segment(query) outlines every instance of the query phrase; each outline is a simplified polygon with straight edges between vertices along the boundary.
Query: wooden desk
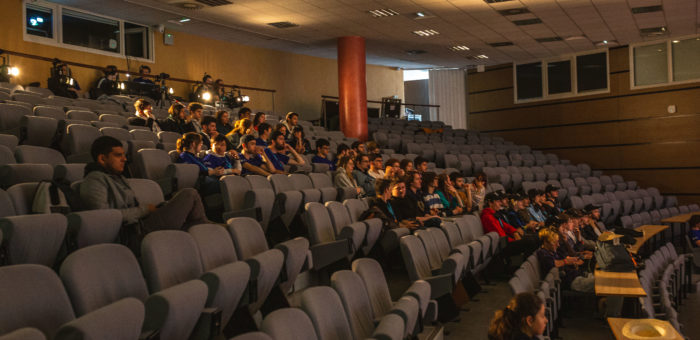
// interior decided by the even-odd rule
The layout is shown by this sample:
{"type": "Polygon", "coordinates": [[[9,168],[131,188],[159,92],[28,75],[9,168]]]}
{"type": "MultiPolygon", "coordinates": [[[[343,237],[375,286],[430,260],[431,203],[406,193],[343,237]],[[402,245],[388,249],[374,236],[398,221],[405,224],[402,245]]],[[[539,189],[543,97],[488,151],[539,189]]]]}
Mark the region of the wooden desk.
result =
{"type": "MultiPolygon", "coordinates": [[[[610,317],[612,318],[607,318],[608,323],[614,335],[617,340],[624,340],[629,339],[622,335],[622,330],[625,324],[630,321],[636,319],[618,318],[614,318],[610,317]]],[[[684,340],[683,336],[678,333],[672,326],[668,321],[661,321],[668,325],[672,331],[672,340],[684,340]]]]}
{"type": "Polygon", "coordinates": [[[646,294],[640,283],[638,275],[635,271],[629,272],[609,272],[596,269],[594,274],[595,276],[595,293],[599,296],[611,296],[634,297],[644,297],[646,294]]]}
{"type": "Polygon", "coordinates": [[[645,234],[641,237],[637,237],[636,240],[637,240],[635,244],[628,248],[628,251],[633,254],[637,254],[641,247],[645,245],[647,241],[654,238],[655,236],[669,228],[669,225],[644,225],[639,227],[635,228],[636,231],[642,232],[645,234]]]}

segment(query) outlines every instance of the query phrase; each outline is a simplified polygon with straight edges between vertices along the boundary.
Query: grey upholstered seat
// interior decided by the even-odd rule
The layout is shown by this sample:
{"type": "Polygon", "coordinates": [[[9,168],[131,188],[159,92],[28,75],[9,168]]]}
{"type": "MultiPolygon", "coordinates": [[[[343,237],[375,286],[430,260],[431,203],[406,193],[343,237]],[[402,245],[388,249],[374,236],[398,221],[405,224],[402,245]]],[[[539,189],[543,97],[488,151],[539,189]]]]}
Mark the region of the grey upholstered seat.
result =
{"type": "Polygon", "coordinates": [[[35,116],[52,118],[56,120],[64,120],[67,118],[65,113],[61,107],[45,105],[41,105],[33,107],[33,112],[35,116]]]}
{"type": "Polygon", "coordinates": [[[318,338],[312,322],[308,315],[298,308],[282,308],[272,312],[265,317],[262,323],[261,330],[276,340],[317,340],[318,338]]]}
{"type": "MultiPolygon", "coordinates": [[[[257,290],[255,293],[258,299],[249,305],[249,311],[253,314],[258,311],[273,289],[277,289],[277,283],[285,263],[285,255],[280,249],[267,249],[267,242],[260,226],[253,218],[240,217],[242,218],[234,218],[229,220],[227,229],[233,242],[238,259],[249,264],[251,268],[251,277],[257,281],[257,290]]],[[[299,264],[299,258],[292,262],[293,268],[290,268],[298,274],[303,263],[299,264]]]]}
{"type": "Polygon", "coordinates": [[[7,147],[12,153],[18,144],[20,142],[19,141],[17,136],[9,134],[0,134],[0,146],[2,146],[7,147]]]}
{"type": "Polygon", "coordinates": [[[47,147],[27,145],[18,145],[15,151],[15,157],[18,163],[48,164],[54,166],[60,164],[65,164],[65,160],[62,154],[58,151],[47,147]]]}
{"type": "MultiPolygon", "coordinates": [[[[123,299],[76,319],[67,294],[57,275],[49,268],[41,265],[25,264],[0,267],[0,298],[3,302],[3,307],[0,311],[0,335],[27,327],[37,328],[47,339],[117,339],[121,340],[138,339],[144,317],[144,305],[139,301],[132,298],[123,299]]],[[[27,335],[36,336],[36,332],[22,332],[27,335]]]]}
{"type": "Polygon", "coordinates": [[[250,333],[245,333],[237,336],[231,339],[232,340],[273,340],[270,336],[265,333],[261,332],[248,332],[250,333]]]}
{"type": "Polygon", "coordinates": [[[145,321],[142,328],[144,332],[159,331],[160,338],[186,339],[193,328],[202,310],[207,296],[205,284],[199,281],[191,281],[162,290],[149,296],[146,284],[137,260],[131,251],[123,245],[115,244],[99,244],[80,249],[70,254],[61,265],[60,274],[78,316],[86,314],[125,298],[133,298],[145,303],[145,321]]]}
{"type": "Polygon", "coordinates": [[[137,172],[141,177],[153,180],[160,185],[164,195],[169,195],[183,188],[190,188],[194,187],[199,176],[199,166],[192,164],[175,164],[171,163],[167,152],[159,149],[142,149],[137,152],[134,162],[137,172]]]}
{"type": "Polygon", "coordinates": [[[85,175],[85,163],[72,163],[68,164],[59,164],[54,167],[54,173],[53,178],[56,180],[64,180],[71,183],[78,181],[83,179],[85,175]]]}
{"type": "Polygon", "coordinates": [[[4,145],[0,145],[0,165],[11,164],[16,164],[16,160],[14,156],[13,150],[15,150],[8,147],[4,145]]]}
{"type": "Polygon", "coordinates": [[[107,122],[114,123],[118,124],[121,127],[126,126],[128,123],[127,118],[123,116],[115,114],[100,114],[99,116],[99,120],[103,122],[107,122]]]}
{"type": "Polygon", "coordinates": [[[0,133],[9,134],[19,136],[19,131],[21,123],[21,120],[24,115],[32,115],[32,110],[24,106],[10,103],[0,103],[0,133]]]}
{"type": "Polygon", "coordinates": [[[148,179],[134,178],[129,178],[125,180],[134,193],[136,198],[140,204],[151,204],[156,206],[161,203],[165,201],[162,191],[160,187],[157,183],[153,181],[148,179]]]}
{"type": "MultiPolygon", "coordinates": [[[[360,221],[360,217],[369,207],[365,201],[353,198],[351,199],[347,199],[342,203],[348,211],[351,221],[356,222],[362,222],[367,226],[367,230],[365,238],[365,242],[362,249],[364,254],[368,254],[379,240],[379,238],[382,232],[382,226],[383,224],[380,219],[376,218],[360,221]]],[[[404,228],[396,228],[387,231],[382,241],[382,245],[387,253],[397,246],[398,248],[398,239],[403,236],[409,233],[408,229],[404,228]]]]}
{"type": "Polygon", "coordinates": [[[116,209],[101,209],[99,210],[90,210],[77,212],[73,212],[67,215],[68,233],[74,241],[77,248],[81,248],[96,244],[105,243],[111,243],[116,241],[122,225],[122,215],[120,211],[116,209]]]}
{"type": "Polygon", "coordinates": [[[273,203],[275,195],[271,189],[254,189],[248,180],[240,176],[234,175],[230,175],[221,177],[220,182],[221,186],[221,190],[224,206],[224,211],[223,216],[224,220],[235,217],[250,217],[255,218],[260,222],[264,230],[267,230],[269,219],[272,214],[273,203]]]}
{"type": "Polygon", "coordinates": [[[0,335],[0,340],[46,340],[46,338],[42,332],[35,328],[26,327],[16,330],[4,335],[0,335]]]}
{"type": "Polygon", "coordinates": [[[444,233],[438,228],[427,228],[429,229],[419,230],[414,233],[422,241],[428,257],[431,268],[434,271],[438,271],[443,267],[443,263],[451,261],[456,264],[453,274],[456,283],[461,278],[464,272],[466,258],[460,253],[450,253],[451,248],[444,233]]]}
{"type": "Polygon", "coordinates": [[[30,145],[47,147],[51,146],[57,131],[60,122],[50,117],[32,116],[26,115],[21,118],[20,125],[21,134],[23,138],[23,144],[30,145]]]}
{"type": "Polygon", "coordinates": [[[65,236],[67,225],[66,218],[60,214],[41,214],[35,215],[9,216],[0,219],[0,229],[4,235],[6,247],[6,263],[11,264],[25,264],[29,263],[50,266],[54,265],[56,258],[65,236]]]}
{"type": "Polygon", "coordinates": [[[283,202],[284,213],[281,215],[283,223],[288,227],[290,226],[295,216],[299,214],[303,205],[303,195],[301,191],[295,189],[290,179],[287,175],[279,174],[274,174],[267,177],[272,187],[277,198],[277,202],[283,202]]]}
{"type": "Polygon", "coordinates": [[[67,111],[66,115],[68,119],[76,120],[80,120],[89,122],[93,121],[97,121],[99,118],[96,113],[92,112],[93,111],[74,110],[71,110],[67,111]]]}
{"type": "Polygon", "coordinates": [[[67,135],[63,138],[67,140],[67,160],[72,163],[76,162],[83,163],[92,162],[92,157],[90,154],[90,149],[93,142],[102,135],[96,127],[79,124],[70,124],[67,128],[67,135]]]}
{"type": "Polygon", "coordinates": [[[347,316],[344,310],[342,302],[337,294],[332,288],[325,286],[319,286],[306,289],[302,294],[301,299],[301,308],[304,310],[311,320],[319,340],[353,340],[352,331],[348,322],[347,316]]]}
{"type": "Polygon", "coordinates": [[[305,204],[311,202],[321,202],[321,190],[314,188],[313,184],[309,176],[302,174],[290,174],[289,177],[290,181],[295,189],[301,192],[303,197],[303,203],[305,204]]]}
{"type": "Polygon", "coordinates": [[[0,187],[4,188],[8,188],[13,185],[20,183],[37,182],[44,180],[51,180],[53,177],[53,166],[48,164],[6,164],[4,165],[0,165],[0,187]]]}
{"type": "Polygon", "coordinates": [[[342,203],[335,201],[325,202],[326,208],[337,238],[350,238],[352,241],[352,246],[353,254],[361,248],[365,243],[367,228],[366,224],[360,222],[354,223],[351,219],[349,213],[342,203]]]}
{"type": "Polygon", "coordinates": [[[317,269],[325,267],[351,254],[351,247],[352,235],[348,229],[348,233],[342,234],[337,236],[332,224],[331,219],[326,208],[320,203],[312,202],[305,205],[304,219],[309,229],[309,234],[314,265],[317,269]]]}
{"type": "Polygon", "coordinates": [[[454,284],[458,278],[453,278],[458,265],[457,261],[446,261],[440,269],[435,272],[433,271],[425,248],[422,242],[417,236],[408,235],[401,238],[401,251],[408,274],[411,281],[424,280],[431,284],[431,298],[436,298],[447,294],[451,294],[454,284]]]}
{"type": "Polygon", "coordinates": [[[331,177],[325,173],[310,173],[309,176],[313,185],[313,187],[321,191],[321,202],[326,202],[330,201],[337,200],[340,194],[341,188],[334,187],[331,177]]]}
{"type": "Polygon", "coordinates": [[[191,227],[188,231],[198,246],[201,263],[204,273],[200,279],[206,283],[209,289],[209,297],[206,307],[219,307],[222,311],[222,325],[227,325],[237,307],[250,303],[247,300],[243,301],[244,292],[249,285],[251,270],[248,264],[238,260],[232,241],[226,229],[222,225],[208,224],[202,224],[191,227]]]}

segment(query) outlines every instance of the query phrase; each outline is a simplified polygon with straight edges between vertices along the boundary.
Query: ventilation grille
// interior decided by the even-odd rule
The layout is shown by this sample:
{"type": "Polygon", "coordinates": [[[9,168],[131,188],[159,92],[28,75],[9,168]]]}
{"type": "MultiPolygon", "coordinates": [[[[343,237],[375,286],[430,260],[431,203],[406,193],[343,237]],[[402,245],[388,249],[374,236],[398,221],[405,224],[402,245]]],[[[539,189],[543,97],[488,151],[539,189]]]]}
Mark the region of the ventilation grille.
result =
{"type": "Polygon", "coordinates": [[[513,44],[513,42],[498,42],[494,43],[489,43],[490,46],[495,47],[499,47],[512,46],[513,44]]]}
{"type": "Polygon", "coordinates": [[[667,30],[665,26],[659,26],[661,27],[656,27],[644,28],[640,29],[640,34],[643,36],[648,37],[661,36],[666,34],[667,30]]]}
{"type": "Polygon", "coordinates": [[[520,8],[517,8],[501,10],[498,11],[501,15],[506,16],[517,15],[529,13],[531,12],[526,8],[524,7],[520,8]]]}
{"type": "Polygon", "coordinates": [[[196,0],[197,2],[213,7],[221,6],[226,5],[233,4],[233,2],[226,0],[196,0]]]}
{"type": "Polygon", "coordinates": [[[541,43],[552,42],[560,41],[564,40],[560,37],[549,37],[545,38],[537,38],[536,41],[541,43]]]}
{"type": "Polygon", "coordinates": [[[632,8],[631,11],[634,14],[641,14],[645,13],[658,12],[663,10],[663,7],[660,5],[656,5],[654,6],[649,6],[632,8]]]}
{"type": "Polygon", "coordinates": [[[533,18],[531,19],[518,20],[512,22],[518,26],[530,25],[542,23],[541,19],[537,18],[533,18]]]}
{"type": "Polygon", "coordinates": [[[281,29],[296,27],[300,26],[299,25],[291,22],[286,21],[284,22],[278,22],[268,23],[268,25],[281,29]]]}

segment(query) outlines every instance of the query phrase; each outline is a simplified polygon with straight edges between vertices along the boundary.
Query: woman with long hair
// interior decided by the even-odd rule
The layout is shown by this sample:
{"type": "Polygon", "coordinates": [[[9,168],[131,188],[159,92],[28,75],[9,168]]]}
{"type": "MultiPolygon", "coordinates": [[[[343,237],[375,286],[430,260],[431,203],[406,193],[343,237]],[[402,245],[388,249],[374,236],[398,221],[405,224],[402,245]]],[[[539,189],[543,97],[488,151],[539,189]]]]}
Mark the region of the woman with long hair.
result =
{"type": "Polygon", "coordinates": [[[216,117],[216,128],[219,134],[225,135],[232,131],[233,127],[230,123],[230,116],[229,112],[222,110],[221,110],[216,113],[215,119],[216,117]]]}
{"type": "Polygon", "coordinates": [[[542,300],[531,292],[516,294],[505,309],[496,311],[489,327],[488,336],[488,340],[533,340],[538,339],[538,336],[543,334],[548,321],[545,312],[545,306],[542,300]]]}
{"type": "Polygon", "coordinates": [[[253,122],[249,119],[242,119],[237,125],[234,129],[229,132],[226,136],[231,146],[231,149],[240,149],[240,141],[242,137],[248,134],[254,135],[253,132],[253,122]]]}
{"type": "Polygon", "coordinates": [[[185,109],[184,105],[177,103],[173,103],[168,110],[168,117],[164,119],[159,121],[159,124],[162,129],[166,131],[177,132],[175,133],[184,134],[187,130],[187,118],[185,109]]]}
{"type": "Polygon", "coordinates": [[[266,122],[266,117],[265,113],[261,112],[257,112],[254,116],[253,123],[254,128],[257,132],[260,124],[266,122]]]}
{"type": "Polygon", "coordinates": [[[338,167],[334,175],[334,183],[336,187],[341,188],[351,188],[355,190],[357,195],[365,195],[363,188],[358,185],[352,173],[355,167],[353,157],[347,155],[341,157],[338,162],[338,167]]]}
{"type": "Polygon", "coordinates": [[[443,173],[438,176],[438,190],[435,191],[440,197],[442,203],[445,208],[448,215],[460,215],[462,212],[462,206],[463,204],[449,176],[443,173]]]}
{"type": "Polygon", "coordinates": [[[472,209],[480,213],[483,209],[484,199],[486,192],[487,178],[484,173],[480,172],[475,175],[471,188],[472,192],[472,209]]]}

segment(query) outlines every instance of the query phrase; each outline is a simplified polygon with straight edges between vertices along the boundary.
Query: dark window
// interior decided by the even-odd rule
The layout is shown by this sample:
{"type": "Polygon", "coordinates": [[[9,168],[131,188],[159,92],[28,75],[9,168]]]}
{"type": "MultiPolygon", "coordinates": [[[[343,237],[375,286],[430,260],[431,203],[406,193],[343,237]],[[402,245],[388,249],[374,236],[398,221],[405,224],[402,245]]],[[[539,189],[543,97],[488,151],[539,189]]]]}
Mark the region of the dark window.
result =
{"type": "Polygon", "coordinates": [[[125,54],[128,56],[149,59],[149,28],[145,26],[124,22],[125,40],[125,54]]]}
{"type": "Polygon", "coordinates": [[[606,52],[579,56],[576,57],[577,69],[577,78],[578,92],[592,91],[595,90],[607,89],[607,63],[606,52]]]}
{"type": "Polygon", "coordinates": [[[30,4],[26,4],[26,29],[27,34],[48,38],[53,38],[53,9],[30,4]]]}
{"type": "Polygon", "coordinates": [[[517,65],[516,69],[517,89],[517,99],[520,100],[538,98],[542,98],[542,66],[541,62],[527,64],[517,65]]]}
{"type": "Polygon", "coordinates": [[[550,95],[555,94],[571,92],[571,62],[567,60],[565,61],[551,62],[547,64],[548,86],[548,92],[550,95]]]}
{"type": "Polygon", "coordinates": [[[120,53],[120,42],[119,21],[108,19],[86,14],[70,10],[63,9],[62,21],[63,33],[63,43],[106,51],[120,53]]]}

